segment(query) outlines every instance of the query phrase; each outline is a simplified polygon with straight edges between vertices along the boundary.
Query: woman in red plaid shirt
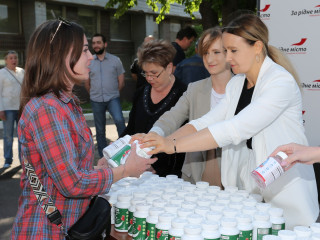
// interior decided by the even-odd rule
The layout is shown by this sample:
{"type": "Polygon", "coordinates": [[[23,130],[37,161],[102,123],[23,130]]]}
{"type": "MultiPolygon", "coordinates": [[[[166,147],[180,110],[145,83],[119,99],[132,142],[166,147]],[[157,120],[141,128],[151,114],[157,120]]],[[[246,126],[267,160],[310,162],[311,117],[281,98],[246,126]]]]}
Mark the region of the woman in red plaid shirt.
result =
{"type": "Polygon", "coordinates": [[[113,183],[124,177],[133,176],[138,176],[147,169],[157,159],[145,159],[131,153],[125,165],[112,169],[108,168],[107,161],[103,158],[99,160],[97,169],[93,169],[94,151],[94,145],[91,132],[87,125],[77,98],[73,95],[72,90],[74,84],[82,84],[89,80],[89,66],[92,56],[88,48],[88,43],[81,26],[64,20],[52,20],[44,23],[37,28],[30,39],[27,54],[25,79],[22,86],[20,111],[21,115],[18,127],[18,134],[21,145],[21,153],[23,172],[21,179],[22,194],[19,200],[19,207],[12,231],[12,239],[65,239],[66,232],[84,213],[87,209],[92,196],[107,193],[113,183]],[[25,173],[25,165],[26,161],[32,165],[40,181],[62,215],[62,221],[66,230],[61,230],[49,221],[43,209],[39,206],[28,179],[25,173]]]}

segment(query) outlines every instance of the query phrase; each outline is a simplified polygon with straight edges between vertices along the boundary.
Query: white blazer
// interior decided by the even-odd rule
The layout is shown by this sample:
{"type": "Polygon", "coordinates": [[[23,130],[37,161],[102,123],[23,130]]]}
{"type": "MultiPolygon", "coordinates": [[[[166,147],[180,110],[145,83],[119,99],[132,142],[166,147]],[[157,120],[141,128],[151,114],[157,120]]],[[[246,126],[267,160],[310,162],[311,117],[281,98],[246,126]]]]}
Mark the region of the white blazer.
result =
{"type": "Polygon", "coordinates": [[[319,212],[316,182],[313,167],[309,165],[297,164],[263,191],[259,189],[250,175],[251,171],[265,160],[277,146],[293,142],[308,145],[302,122],[302,100],[300,90],[292,75],[282,67],[266,57],[260,70],[253,94],[251,103],[234,117],[234,115],[246,76],[242,74],[234,76],[227,85],[226,96],[215,109],[198,119],[190,122],[196,129],[200,130],[207,127],[218,144],[222,149],[221,172],[223,186],[237,186],[241,189],[245,189],[251,192],[260,192],[263,196],[265,201],[283,209],[288,229],[298,225],[308,225],[316,221],[319,212]],[[252,152],[246,146],[246,140],[252,137],[252,152]]]}

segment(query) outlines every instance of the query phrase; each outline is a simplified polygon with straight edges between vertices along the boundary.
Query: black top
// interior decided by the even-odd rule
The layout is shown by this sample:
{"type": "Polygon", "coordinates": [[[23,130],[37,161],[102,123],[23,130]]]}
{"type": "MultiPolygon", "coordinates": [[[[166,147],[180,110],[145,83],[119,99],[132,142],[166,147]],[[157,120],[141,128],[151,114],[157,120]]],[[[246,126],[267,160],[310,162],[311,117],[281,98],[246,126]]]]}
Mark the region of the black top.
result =
{"type": "MultiPolygon", "coordinates": [[[[154,123],[158,120],[163,113],[171,109],[176,103],[182,95],[186,89],[185,85],[176,79],[170,91],[167,96],[158,103],[154,104],[151,99],[151,85],[147,85],[138,89],[137,88],[133,102],[132,108],[129,115],[129,121],[127,127],[121,135],[121,137],[127,134],[132,135],[138,133],[148,133],[152,127],[154,123]]],[[[160,176],[165,176],[169,174],[173,174],[181,176],[181,169],[184,161],[185,153],[173,154],[169,155],[167,154],[162,153],[155,155],[159,160],[152,165],[156,172],[160,176]]]]}
{"type": "MultiPolygon", "coordinates": [[[[248,89],[247,87],[248,83],[248,81],[246,78],[245,80],[241,94],[239,100],[235,113],[236,116],[242,109],[243,109],[251,103],[252,96],[254,91],[254,86],[248,89]]],[[[248,148],[251,149],[252,149],[252,138],[249,138],[246,143],[248,148]]]]}
{"type": "Polygon", "coordinates": [[[135,74],[137,75],[137,79],[136,88],[137,89],[140,87],[145,85],[148,84],[148,83],[143,75],[141,74],[142,70],[139,66],[138,63],[138,59],[136,58],[132,64],[130,68],[131,73],[135,74]]]}
{"type": "Polygon", "coordinates": [[[184,51],[183,50],[180,46],[180,45],[175,42],[172,42],[172,44],[176,50],[176,54],[173,60],[173,66],[177,66],[180,62],[186,58],[185,55],[184,51]]]}

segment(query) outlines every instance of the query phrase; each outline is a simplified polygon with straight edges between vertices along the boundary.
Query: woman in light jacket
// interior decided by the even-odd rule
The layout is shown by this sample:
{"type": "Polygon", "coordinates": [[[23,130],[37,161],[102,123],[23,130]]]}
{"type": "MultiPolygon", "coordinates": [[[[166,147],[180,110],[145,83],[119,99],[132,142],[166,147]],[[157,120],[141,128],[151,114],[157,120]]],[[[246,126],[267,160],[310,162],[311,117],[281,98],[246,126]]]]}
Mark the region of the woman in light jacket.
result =
{"type": "MultiPolygon", "coordinates": [[[[226,62],[226,58],[222,44],[222,31],[220,27],[215,27],[205,30],[200,38],[198,47],[200,56],[202,56],[204,64],[210,75],[208,78],[198,81],[189,84],[186,92],[180,98],[176,105],[162,115],[159,120],[155,123],[150,131],[155,132],[163,136],[168,136],[176,130],[187,120],[197,119],[205,114],[211,109],[215,108],[225,94],[225,88],[232,76],[230,65],[226,62]]],[[[185,160],[182,169],[182,178],[187,181],[194,183],[201,180],[206,181],[213,185],[221,186],[220,167],[220,160],[221,150],[217,155],[214,149],[207,151],[186,153],[185,160]]]]}
{"type": "Polygon", "coordinates": [[[319,212],[315,176],[312,166],[297,164],[276,181],[264,190],[258,188],[250,174],[253,169],[264,161],[277,146],[292,142],[307,144],[302,121],[302,100],[300,90],[294,76],[291,65],[277,49],[268,45],[268,30],[264,23],[255,15],[246,14],[239,17],[230,22],[223,32],[223,43],[227,56],[227,60],[236,76],[231,79],[226,88],[226,96],[215,109],[199,119],[192,121],[166,138],[161,137],[152,132],[143,138],[144,147],[156,146],[151,153],[162,152],[168,153],[202,151],[222,146],[221,175],[223,186],[234,186],[253,192],[261,193],[265,201],[284,209],[284,215],[288,228],[298,225],[309,225],[316,220],[319,212]]]}

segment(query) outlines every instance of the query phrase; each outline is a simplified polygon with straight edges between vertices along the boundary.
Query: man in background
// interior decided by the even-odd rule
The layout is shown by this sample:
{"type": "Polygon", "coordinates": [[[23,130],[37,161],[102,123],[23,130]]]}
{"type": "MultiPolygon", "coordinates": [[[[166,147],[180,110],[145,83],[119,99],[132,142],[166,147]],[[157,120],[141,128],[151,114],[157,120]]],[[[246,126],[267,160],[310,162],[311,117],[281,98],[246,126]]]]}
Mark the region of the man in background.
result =
{"type": "Polygon", "coordinates": [[[204,79],[210,76],[209,72],[207,70],[204,65],[203,60],[199,55],[198,52],[198,42],[196,42],[195,47],[195,53],[192,57],[185,59],[178,64],[174,73],[175,77],[185,84],[186,85],[187,85],[191,82],[193,82],[204,79]]]}
{"type": "Polygon", "coordinates": [[[124,69],[121,61],[118,57],[106,52],[107,44],[105,36],[97,33],[92,38],[92,45],[95,55],[94,55],[90,65],[90,82],[86,87],[90,95],[91,104],[93,112],[96,131],[96,136],[98,148],[99,156],[103,157],[103,148],[107,147],[106,132],[106,111],[109,111],[114,121],[117,128],[118,136],[122,133],[125,128],[125,120],[122,113],[120,98],[120,92],[124,85],[124,69]]]}
{"type": "Polygon", "coordinates": [[[173,60],[173,72],[174,72],[176,67],[181,61],[185,59],[185,55],[184,51],[185,51],[189,48],[193,41],[197,38],[197,34],[195,30],[192,27],[188,26],[178,31],[175,42],[172,43],[176,50],[177,51],[175,56],[173,60]]]}

